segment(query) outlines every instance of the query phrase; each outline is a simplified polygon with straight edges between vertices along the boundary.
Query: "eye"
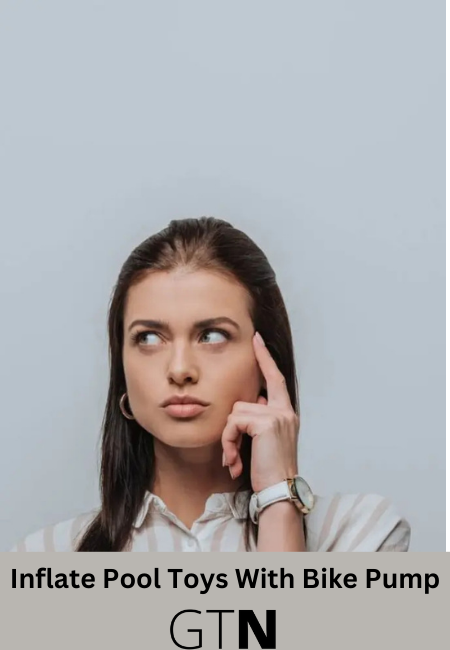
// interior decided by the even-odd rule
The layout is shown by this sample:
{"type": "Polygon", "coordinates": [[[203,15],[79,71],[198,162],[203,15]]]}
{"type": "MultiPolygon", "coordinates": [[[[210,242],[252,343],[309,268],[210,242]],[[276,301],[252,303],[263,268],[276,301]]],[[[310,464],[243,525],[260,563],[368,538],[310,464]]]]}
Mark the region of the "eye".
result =
{"type": "Polygon", "coordinates": [[[152,335],[155,337],[159,336],[155,333],[157,332],[149,331],[139,331],[134,333],[131,338],[134,344],[139,344],[142,342],[143,338],[147,336],[152,335]]]}
{"type": "MultiPolygon", "coordinates": [[[[211,333],[218,334],[222,337],[223,337],[227,340],[228,340],[232,337],[231,336],[227,331],[219,329],[209,329],[204,331],[203,336],[207,333],[211,333]]],[[[224,341],[218,340],[220,341],[216,341],[216,343],[221,343],[224,341]]]]}
{"type": "MultiPolygon", "coordinates": [[[[139,344],[143,343],[149,347],[153,347],[156,345],[152,343],[147,344],[145,341],[146,337],[152,336],[159,339],[159,335],[154,331],[146,330],[144,331],[136,332],[131,336],[133,344],[139,344]]],[[[219,335],[219,340],[212,341],[212,344],[218,344],[223,343],[223,340],[220,340],[220,337],[225,338],[225,340],[231,340],[231,334],[224,330],[211,328],[203,331],[201,339],[206,335],[215,334],[216,336],[219,335]]]]}

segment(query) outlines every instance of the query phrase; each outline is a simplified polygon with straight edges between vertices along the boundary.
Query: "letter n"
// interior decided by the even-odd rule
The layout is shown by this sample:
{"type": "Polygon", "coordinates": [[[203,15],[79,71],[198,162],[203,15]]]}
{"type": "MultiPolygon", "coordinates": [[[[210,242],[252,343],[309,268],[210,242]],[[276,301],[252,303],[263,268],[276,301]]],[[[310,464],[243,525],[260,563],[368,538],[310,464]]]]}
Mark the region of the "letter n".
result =
{"type": "Polygon", "coordinates": [[[248,627],[250,626],[261,648],[272,649],[276,649],[276,610],[266,610],[266,632],[265,634],[253,610],[239,610],[239,649],[248,649],[248,627]]]}

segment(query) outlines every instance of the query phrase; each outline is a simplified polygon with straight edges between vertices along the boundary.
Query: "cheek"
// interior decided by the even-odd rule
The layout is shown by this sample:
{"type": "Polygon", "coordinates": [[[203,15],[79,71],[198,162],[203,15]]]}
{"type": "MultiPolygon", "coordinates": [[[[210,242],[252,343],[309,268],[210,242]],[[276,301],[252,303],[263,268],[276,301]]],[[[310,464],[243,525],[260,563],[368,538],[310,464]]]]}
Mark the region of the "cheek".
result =
{"type": "Polygon", "coordinates": [[[255,357],[249,354],[244,354],[234,360],[226,367],[222,367],[222,375],[220,378],[220,383],[223,387],[224,392],[227,397],[233,401],[256,401],[261,385],[261,376],[255,357]]]}
{"type": "Polygon", "coordinates": [[[123,363],[124,370],[128,394],[136,401],[142,399],[147,401],[149,395],[153,394],[154,387],[160,385],[160,375],[156,370],[155,366],[142,359],[131,356],[124,356],[123,363]]]}

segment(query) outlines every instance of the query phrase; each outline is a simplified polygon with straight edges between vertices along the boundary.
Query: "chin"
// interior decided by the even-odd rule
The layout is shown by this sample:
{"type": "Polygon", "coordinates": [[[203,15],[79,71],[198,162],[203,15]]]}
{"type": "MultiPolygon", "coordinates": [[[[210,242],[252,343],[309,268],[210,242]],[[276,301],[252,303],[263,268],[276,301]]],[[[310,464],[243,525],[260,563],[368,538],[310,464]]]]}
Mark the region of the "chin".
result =
{"type": "Polygon", "coordinates": [[[163,444],[167,446],[179,448],[199,448],[219,444],[221,439],[221,434],[213,436],[211,435],[210,430],[203,432],[199,431],[198,426],[188,427],[186,426],[177,430],[172,429],[168,435],[155,435],[155,439],[159,440],[163,444]]]}
{"type": "Polygon", "coordinates": [[[163,418],[159,417],[158,420],[152,418],[152,422],[146,421],[144,417],[139,423],[143,428],[163,444],[168,446],[179,447],[198,447],[216,444],[221,440],[221,436],[226,425],[227,417],[224,418],[223,425],[216,417],[214,422],[207,421],[200,416],[189,418],[173,418],[165,414],[163,418]]]}

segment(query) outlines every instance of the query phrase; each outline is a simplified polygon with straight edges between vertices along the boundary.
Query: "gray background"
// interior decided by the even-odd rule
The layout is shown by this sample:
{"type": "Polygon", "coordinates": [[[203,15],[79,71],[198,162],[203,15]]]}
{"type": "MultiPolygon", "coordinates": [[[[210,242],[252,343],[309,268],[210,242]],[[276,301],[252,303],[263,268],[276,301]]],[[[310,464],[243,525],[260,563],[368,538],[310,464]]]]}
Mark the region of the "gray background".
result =
{"type": "MultiPolygon", "coordinates": [[[[447,650],[450,555],[445,553],[400,554],[380,553],[370,558],[365,553],[322,554],[271,553],[260,554],[222,553],[219,561],[213,553],[177,553],[175,567],[184,569],[174,589],[170,569],[174,569],[173,553],[161,553],[150,562],[139,553],[119,554],[100,553],[68,554],[40,553],[37,559],[33,554],[0,554],[0,599],[2,603],[1,648],[21,649],[35,647],[37,639],[45,639],[45,650],[79,650],[86,646],[86,635],[89,630],[89,646],[117,650],[127,647],[142,648],[143,640],[156,639],[158,650],[173,650],[175,646],[170,636],[170,624],[177,613],[188,608],[199,610],[201,614],[186,613],[174,620],[174,635],[178,642],[189,648],[198,644],[198,633],[188,631],[202,629],[202,648],[232,650],[238,648],[238,610],[252,609],[264,630],[267,610],[276,610],[276,650],[290,650],[294,647],[315,648],[335,648],[337,639],[345,640],[345,650],[376,650],[394,648],[447,650]],[[19,573],[35,573],[41,566],[51,568],[53,584],[57,572],[85,574],[89,572],[96,578],[93,588],[48,588],[45,579],[37,594],[36,579],[34,593],[28,588],[11,590],[11,576],[13,567],[19,573]],[[275,584],[281,585],[281,569],[293,576],[293,589],[286,578],[284,588],[261,587],[261,565],[275,574],[275,584]],[[120,579],[126,584],[146,573],[154,577],[158,568],[160,589],[135,586],[128,589],[121,586],[120,579]],[[327,568],[327,587],[304,588],[304,570],[314,569],[322,579],[322,567],[327,568]],[[212,574],[212,586],[207,594],[200,594],[201,587],[187,588],[183,582],[188,573],[197,575],[202,586],[201,572],[209,580],[212,574]],[[340,581],[343,586],[345,573],[355,574],[355,588],[329,588],[330,569],[341,576],[340,581]],[[383,579],[366,588],[366,568],[378,570],[390,586],[396,577],[397,588],[384,588],[383,579]],[[247,569],[252,577],[260,569],[256,588],[239,588],[236,571],[242,576],[247,569]],[[115,568],[119,578],[106,589],[103,585],[104,571],[115,568]],[[425,594],[425,579],[431,573],[439,576],[439,585],[425,594]],[[219,614],[205,613],[211,609],[233,610],[222,615],[222,646],[219,645],[219,614]],[[400,587],[402,573],[414,574],[413,586],[400,587]],[[216,586],[218,572],[225,576],[227,585],[224,589],[216,586]]],[[[248,650],[262,650],[254,634],[249,631],[248,650]]]]}
{"type": "Polygon", "coordinates": [[[121,265],[133,247],[173,219],[207,214],[222,217],[248,233],[265,251],[275,269],[290,314],[295,340],[301,397],[300,468],[317,493],[374,492],[389,496],[412,524],[411,551],[445,551],[445,296],[445,76],[445,2],[415,1],[239,2],[47,1],[0,3],[0,113],[1,231],[0,408],[2,413],[0,471],[0,550],[7,550],[27,533],[98,506],[98,441],[108,382],[106,315],[110,293],[121,265]]]}

